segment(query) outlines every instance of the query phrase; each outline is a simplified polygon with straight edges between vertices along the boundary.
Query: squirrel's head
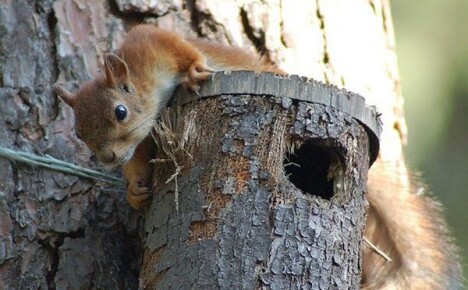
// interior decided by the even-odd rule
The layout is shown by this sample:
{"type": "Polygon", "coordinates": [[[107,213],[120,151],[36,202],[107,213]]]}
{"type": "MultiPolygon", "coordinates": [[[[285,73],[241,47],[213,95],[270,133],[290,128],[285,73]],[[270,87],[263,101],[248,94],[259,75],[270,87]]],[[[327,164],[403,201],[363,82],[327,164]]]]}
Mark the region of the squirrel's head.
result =
{"type": "Polygon", "coordinates": [[[155,121],[155,112],[152,112],[152,105],[139,96],[130,80],[130,74],[127,64],[115,54],[107,54],[105,60],[105,76],[97,78],[87,83],[83,84],[75,94],[69,92],[59,85],[54,85],[55,92],[63,101],[73,108],[75,116],[75,127],[76,133],[96,155],[101,162],[111,165],[126,163],[132,156],[137,145],[150,133],[155,121]]]}

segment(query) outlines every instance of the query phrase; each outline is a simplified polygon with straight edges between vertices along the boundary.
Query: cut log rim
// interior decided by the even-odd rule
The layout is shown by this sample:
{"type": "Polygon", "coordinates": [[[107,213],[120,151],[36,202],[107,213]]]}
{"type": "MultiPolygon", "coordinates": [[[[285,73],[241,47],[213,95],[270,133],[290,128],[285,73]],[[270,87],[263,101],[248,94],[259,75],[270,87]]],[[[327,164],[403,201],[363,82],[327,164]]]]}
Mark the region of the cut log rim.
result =
{"type": "Polygon", "coordinates": [[[375,106],[367,106],[365,102],[365,98],[360,95],[338,87],[333,85],[328,85],[316,80],[296,75],[291,75],[285,76],[272,73],[258,73],[251,71],[222,71],[213,74],[207,82],[203,83],[199,92],[193,92],[189,93],[184,89],[179,88],[175,93],[172,105],[182,106],[200,99],[226,95],[238,95],[242,94],[256,96],[279,97],[293,100],[320,104],[333,107],[339,111],[350,116],[362,125],[366,131],[369,138],[369,155],[370,166],[375,161],[378,155],[380,143],[379,139],[382,129],[382,125],[379,114],[375,106]]]}

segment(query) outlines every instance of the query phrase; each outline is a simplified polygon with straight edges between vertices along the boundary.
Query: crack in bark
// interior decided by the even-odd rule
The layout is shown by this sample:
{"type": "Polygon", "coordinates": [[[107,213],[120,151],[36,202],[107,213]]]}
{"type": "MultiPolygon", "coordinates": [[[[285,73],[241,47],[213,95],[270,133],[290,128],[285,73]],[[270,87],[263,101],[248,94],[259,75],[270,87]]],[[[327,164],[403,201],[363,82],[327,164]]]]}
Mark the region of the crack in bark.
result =
{"type": "Polygon", "coordinates": [[[200,28],[201,20],[201,15],[202,13],[196,9],[196,1],[194,0],[188,0],[186,4],[187,9],[190,13],[190,24],[191,26],[199,37],[203,36],[202,35],[201,26],[200,28]]]}
{"type": "Polygon", "coordinates": [[[263,30],[258,30],[256,35],[254,27],[250,25],[248,17],[247,12],[244,8],[240,8],[240,16],[242,25],[244,29],[244,32],[247,37],[253,44],[258,53],[263,56],[269,60],[271,59],[269,53],[269,52],[266,46],[265,33],[263,30]]]}
{"type": "Polygon", "coordinates": [[[153,271],[151,267],[145,265],[156,265],[163,255],[167,247],[168,246],[164,245],[159,248],[155,249],[151,254],[145,253],[143,257],[142,265],[141,269],[142,269],[141,277],[145,277],[146,281],[143,285],[141,280],[139,287],[145,289],[155,289],[158,283],[163,279],[166,274],[171,268],[171,267],[166,268],[159,272],[153,271]]]}
{"type": "Polygon", "coordinates": [[[108,11],[117,18],[121,19],[123,21],[131,26],[143,23],[147,20],[151,18],[158,18],[166,15],[170,13],[172,9],[170,9],[165,13],[158,15],[152,13],[146,12],[148,13],[132,11],[133,12],[124,12],[119,9],[118,5],[116,0],[108,0],[107,5],[108,3],[108,11]]]}
{"type": "Polygon", "coordinates": [[[376,14],[376,9],[375,4],[371,1],[369,1],[370,8],[371,8],[374,14],[376,14]]]}
{"type": "Polygon", "coordinates": [[[60,263],[59,251],[64,242],[65,238],[77,239],[85,237],[84,229],[80,228],[76,231],[65,233],[56,233],[55,235],[46,237],[45,239],[38,239],[39,243],[49,252],[50,256],[50,267],[47,272],[45,277],[47,283],[48,289],[52,290],[56,290],[55,279],[58,272],[58,268],[60,263]]]}
{"type": "MultiPolygon", "coordinates": [[[[56,29],[57,31],[57,25],[58,21],[56,17],[55,12],[52,8],[47,14],[46,18],[47,22],[47,27],[49,31],[50,45],[50,49],[51,63],[50,70],[51,76],[50,74],[51,81],[56,81],[58,77],[59,73],[59,64],[57,50],[57,43],[58,39],[56,29]]],[[[58,102],[56,102],[57,98],[53,98],[54,94],[49,86],[49,92],[51,99],[53,99],[55,104],[52,105],[51,111],[52,115],[50,116],[50,120],[54,120],[58,117],[59,113],[59,109],[58,102]]],[[[46,132],[45,132],[43,127],[41,126],[43,136],[46,136],[46,132]]]]}
{"type": "MultiPolygon", "coordinates": [[[[47,251],[50,252],[50,256],[51,264],[45,278],[46,278],[47,285],[49,289],[54,290],[56,289],[55,284],[55,277],[58,271],[59,260],[59,249],[58,247],[46,246],[47,251]]],[[[63,244],[63,239],[62,242],[63,244]]]]}
{"type": "Polygon", "coordinates": [[[290,47],[288,44],[284,34],[285,32],[284,26],[283,11],[283,2],[282,0],[279,2],[280,16],[280,20],[279,24],[280,28],[280,38],[279,38],[281,43],[284,47],[288,48],[290,47]]]}
{"type": "MultiPolygon", "coordinates": [[[[384,35],[388,36],[387,18],[386,6],[384,5],[383,4],[381,9],[382,17],[382,21],[384,33],[384,35]]],[[[370,2],[371,6],[374,10],[375,12],[375,8],[372,2],[370,2]]],[[[391,19],[390,16],[389,18],[391,19]]]]}
{"type": "Polygon", "coordinates": [[[58,66],[57,51],[57,41],[58,41],[56,32],[57,22],[58,21],[55,15],[55,13],[52,9],[47,15],[47,23],[50,35],[51,51],[51,55],[53,56],[51,59],[52,64],[51,68],[52,72],[51,78],[53,79],[57,79],[59,72],[58,66]]]}
{"type": "Polygon", "coordinates": [[[317,9],[316,14],[318,21],[319,19],[320,26],[320,30],[322,34],[323,44],[323,57],[322,61],[325,68],[324,73],[323,71],[324,76],[324,80],[326,83],[330,83],[330,78],[327,72],[328,69],[332,70],[330,66],[330,58],[328,53],[327,40],[327,36],[325,30],[325,21],[320,9],[320,3],[319,5],[320,0],[317,0],[316,3],[317,9]]]}
{"type": "Polygon", "coordinates": [[[216,22],[213,18],[211,14],[207,13],[196,8],[196,1],[192,0],[187,2],[187,7],[191,14],[191,19],[190,24],[193,29],[196,33],[199,38],[213,38],[213,34],[215,39],[219,39],[223,37],[228,40],[230,39],[226,33],[226,26],[220,23],[216,22]],[[206,29],[204,32],[203,25],[206,28],[209,28],[209,31],[206,29]],[[224,29],[219,29],[220,26],[224,29]],[[211,36],[208,32],[211,32],[211,36]]]}

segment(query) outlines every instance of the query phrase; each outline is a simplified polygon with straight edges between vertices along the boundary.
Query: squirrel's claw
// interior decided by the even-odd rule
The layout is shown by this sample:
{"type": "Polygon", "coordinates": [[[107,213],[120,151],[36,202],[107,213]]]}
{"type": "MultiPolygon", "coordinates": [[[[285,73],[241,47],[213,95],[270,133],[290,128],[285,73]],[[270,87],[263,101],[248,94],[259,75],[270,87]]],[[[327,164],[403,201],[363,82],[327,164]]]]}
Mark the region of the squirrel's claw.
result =
{"type": "Polygon", "coordinates": [[[146,187],[142,187],[138,182],[129,183],[129,184],[127,188],[127,198],[128,202],[132,208],[136,210],[140,210],[146,203],[149,197],[149,189],[146,187]]]}
{"type": "Polygon", "coordinates": [[[194,92],[199,96],[200,87],[199,83],[206,80],[211,75],[215,72],[214,70],[209,67],[203,62],[194,62],[189,68],[187,72],[187,75],[183,78],[182,82],[184,86],[194,92]]]}

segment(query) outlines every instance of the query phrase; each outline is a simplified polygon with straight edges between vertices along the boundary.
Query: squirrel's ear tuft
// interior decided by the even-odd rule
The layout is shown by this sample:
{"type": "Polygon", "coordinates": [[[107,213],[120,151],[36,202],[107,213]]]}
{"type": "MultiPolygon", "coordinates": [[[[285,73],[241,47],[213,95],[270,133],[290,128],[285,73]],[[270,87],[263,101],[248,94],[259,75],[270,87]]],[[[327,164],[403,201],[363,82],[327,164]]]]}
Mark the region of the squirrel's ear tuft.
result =
{"type": "Polygon", "coordinates": [[[115,54],[111,53],[107,53],[105,57],[105,69],[106,79],[107,85],[112,87],[121,84],[129,84],[129,70],[127,65],[124,60],[119,57],[115,54]]]}
{"type": "Polygon", "coordinates": [[[53,88],[56,94],[66,103],[73,108],[75,100],[75,95],[65,89],[61,86],[57,84],[54,84],[53,88]]]}

